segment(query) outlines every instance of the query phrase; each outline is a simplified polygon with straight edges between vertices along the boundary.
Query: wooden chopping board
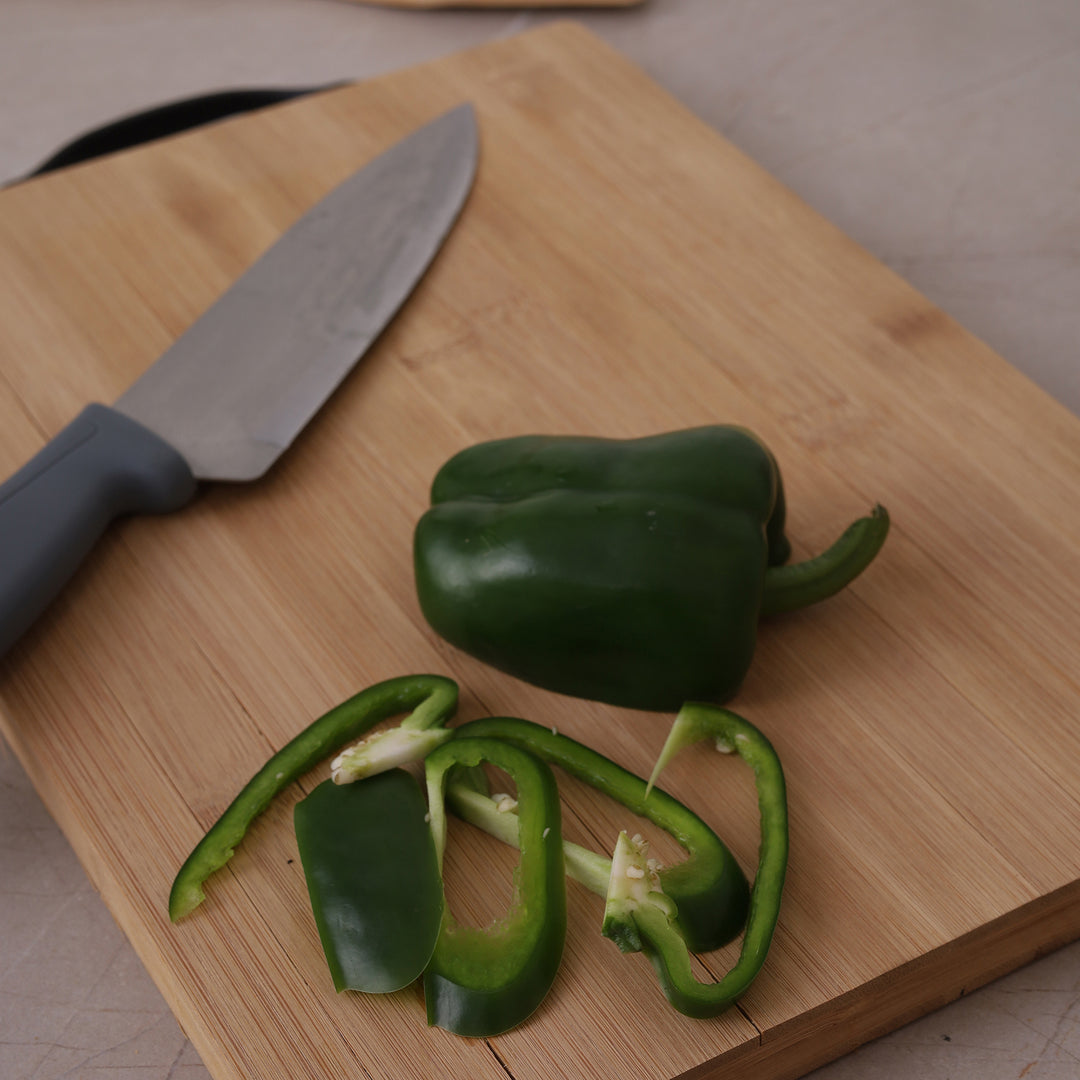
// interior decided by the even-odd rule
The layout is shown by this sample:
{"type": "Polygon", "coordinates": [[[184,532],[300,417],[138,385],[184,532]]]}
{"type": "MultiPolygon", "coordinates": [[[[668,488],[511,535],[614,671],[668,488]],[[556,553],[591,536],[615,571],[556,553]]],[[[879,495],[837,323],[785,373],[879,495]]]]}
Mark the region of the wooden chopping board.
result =
{"type": "MultiPolygon", "coordinates": [[[[564,22],[353,87],[315,96],[18,186],[0,195],[0,467],[8,475],[90,400],[112,402],[279,233],[337,181],[419,124],[467,98],[479,112],[483,153],[476,187],[456,230],[402,315],[279,466],[260,485],[210,488],[182,514],[120,524],[57,604],[0,668],[3,731],[217,1080],[382,1077],[556,1078],[794,1077],[1080,934],[1080,756],[1075,655],[1080,632],[1080,422],[587,32],[564,22]],[[639,772],[648,772],[671,718],[567,700],[490,671],[439,642],[422,621],[412,589],[410,536],[435,470],[454,450],[479,439],[536,431],[632,436],[710,422],[740,422],[766,438],[785,472],[796,555],[816,553],[876,500],[887,504],[895,525],[882,556],[852,588],[824,605],[763,626],[754,670],[734,705],[770,735],[788,771],[793,851],[780,926],[765,971],[738,1007],[713,1021],[691,1021],[668,1008],[643,957],[622,955],[598,934],[602,902],[572,882],[566,963],[546,1004],[524,1027],[493,1040],[469,1041],[426,1026],[419,991],[372,998],[333,994],[310,914],[291,827],[292,804],[326,773],[313,774],[261,818],[199,912],[176,928],[166,918],[167,889],[183,857],[267,755],[328,708],[378,679],[428,670],[460,681],[463,718],[508,712],[558,726],[639,772]]],[[[735,760],[701,752],[680,756],[665,783],[714,825],[752,871],[758,833],[752,786],[735,760]]],[[[508,895],[509,853],[463,827],[451,833],[450,903],[477,920],[496,913],[508,895]]],[[[567,836],[608,850],[627,816],[572,784],[565,787],[567,836]]],[[[732,948],[703,959],[714,975],[732,962],[732,948]]]]}

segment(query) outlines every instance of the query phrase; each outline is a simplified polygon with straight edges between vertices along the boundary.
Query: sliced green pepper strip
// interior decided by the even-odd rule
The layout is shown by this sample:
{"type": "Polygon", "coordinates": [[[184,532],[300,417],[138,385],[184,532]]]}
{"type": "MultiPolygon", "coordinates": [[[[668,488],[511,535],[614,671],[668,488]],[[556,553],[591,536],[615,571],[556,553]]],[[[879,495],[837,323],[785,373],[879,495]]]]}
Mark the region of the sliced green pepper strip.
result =
{"type": "Polygon", "coordinates": [[[389,717],[412,709],[409,722],[415,729],[440,726],[457,710],[458,687],[451,679],[432,675],[415,675],[385,680],[361,692],[323,715],[281,749],[253,776],[188,857],[175,878],[169,898],[169,914],[174,923],[191,912],[205,899],[203,883],[230,860],[253,819],[261,813],[277,794],[332,753],[389,717]]]}
{"type": "Polygon", "coordinates": [[[800,563],[770,566],[765,571],[760,613],[763,617],[795,610],[817,603],[840,592],[867,568],[881,549],[889,532],[890,518],[884,506],[874,506],[871,515],[855,520],[828,549],[815,557],[800,563]]]}
{"type": "Polygon", "coordinates": [[[630,914],[667,997],[678,1010],[692,1017],[710,1017],[718,1014],[743,994],[763,966],[778,918],[788,858],[788,824],[785,780],[781,766],[771,743],[756,727],[728,709],[690,702],[680,711],[652,775],[651,784],[679,748],[709,738],[724,752],[736,752],[754,771],[758,795],[761,836],[757,870],[750,896],[749,915],[739,957],[734,967],[717,983],[700,983],[693,975],[687,942],[662,904],[640,903],[630,914]]]}
{"type": "Polygon", "coordinates": [[[447,907],[433,957],[423,976],[428,1022],[464,1036],[484,1037],[499,1034],[523,1022],[540,1004],[554,981],[561,960],[566,934],[566,903],[559,795],[554,776],[546,764],[514,745],[488,738],[454,739],[432,752],[425,761],[431,829],[441,864],[446,838],[444,794],[448,773],[458,766],[476,767],[485,761],[506,771],[515,781],[520,812],[518,834],[520,862],[515,875],[514,898],[506,918],[492,927],[481,929],[457,924],[447,907]]]}
{"type": "Polygon", "coordinates": [[[432,956],[439,933],[443,908],[442,881],[422,791],[411,774],[395,767],[357,783],[342,786],[325,780],[294,808],[295,831],[315,920],[335,988],[375,993],[395,992],[419,978],[432,956]]]}
{"type": "MultiPolygon", "coordinates": [[[[455,744],[459,739],[480,736],[511,742],[556,765],[664,829],[688,852],[688,858],[659,872],[665,893],[675,901],[678,909],[678,927],[692,951],[703,952],[718,948],[738,935],[745,924],[749,898],[749,883],[732,854],[710,827],[683,804],[659,789],[647,790],[647,782],[576,740],[523,718],[498,717],[471,721],[456,728],[455,744]]],[[[631,940],[624,947],[634,948],[631,940]]]]}

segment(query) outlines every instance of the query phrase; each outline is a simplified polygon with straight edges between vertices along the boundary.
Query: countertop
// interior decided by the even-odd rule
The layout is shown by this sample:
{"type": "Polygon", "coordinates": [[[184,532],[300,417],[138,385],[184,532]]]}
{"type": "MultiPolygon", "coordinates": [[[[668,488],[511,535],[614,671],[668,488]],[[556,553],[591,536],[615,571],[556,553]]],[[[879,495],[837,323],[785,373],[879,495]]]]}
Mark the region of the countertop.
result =
{"type": "MultiPolygon", "coordinates": [[[[569,15],[631,58],[695,112],[1073,411],[1080,412],[1080,377],[1074,349],[1080,337],[1080,132],[1076,119],[1080,66],[1080,10],[1073,0],[803,0],[650,0],[634,8],[409,10],[325,0],[3,0],[0,17],[0,183],[16,180],[72,136],[123,114],[200,92],[237,87],[298,87],[373,76],[569,15]]],[[[0,745],[0,1077],[13,1080],[202,1080],[209,1076],[6,746],[0,745]]],[[[817,1071],[814,1079],[1063,1080],[1077,1075],[1080,1052],[1080,944],[1061,950],[817,1071]]]]}

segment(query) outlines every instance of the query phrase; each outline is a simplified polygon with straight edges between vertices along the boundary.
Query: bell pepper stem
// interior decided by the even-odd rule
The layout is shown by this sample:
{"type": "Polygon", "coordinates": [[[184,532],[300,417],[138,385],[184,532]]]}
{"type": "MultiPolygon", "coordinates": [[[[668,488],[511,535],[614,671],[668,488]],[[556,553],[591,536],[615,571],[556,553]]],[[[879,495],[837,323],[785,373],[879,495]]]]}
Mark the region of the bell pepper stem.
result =
{"type": "Polygon", "coordinates": [[[386,680],[370,687],[327,712],[283,747],[253,776],[192,851],[175,878],[169,897],[169,915],[174,922],[189,914],[206,899],[202,884],[215,872],[228,863],[253,820],[268,807],[275,796],[318,763],[383,720],[403,712],[413,711],[413,724],[431,727],[444,723],[457,710],[458,685],[448,678],[431,675],[414,675],[386,680]]]}
{"type": "Polygon", "coordinates": [[[885,507],[879,504],[875,506],[870,515],[856,520],[845,531],[826,551],[811,559],[790,565],[770,566],[766,569],[760,615],[768,616],[799,609],[829,598],[842,590],[869,566],[883,546],[890,527],[890,519],[885,507]]]}

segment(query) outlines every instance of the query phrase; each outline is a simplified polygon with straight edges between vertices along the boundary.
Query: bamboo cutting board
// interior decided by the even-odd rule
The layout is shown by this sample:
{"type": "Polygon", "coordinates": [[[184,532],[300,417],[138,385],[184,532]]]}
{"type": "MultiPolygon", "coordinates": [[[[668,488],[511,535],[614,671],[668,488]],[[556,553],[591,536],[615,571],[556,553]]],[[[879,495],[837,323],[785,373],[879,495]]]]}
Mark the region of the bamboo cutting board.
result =
{"type": "MultiPolygon", "coordinates": [[[[792,1078],[1080,934],[1080,759],[1075,662],[1080,606],[1080,422],[582,29],[565,23],[29,182],[0,195],[0,466],[8,475],[90,400],[112,402],[273,239],[334,183],[419,124],[467,98],[478,108],[483,150],[477,184],[454,234],[400,317],[270,477],[253,487],[211,487],[182,514],[122,523],[0,671],[3,731],[217,1080],[369,1077],[792,1078]],[[666,1006],[642,957],[624,957],[599,935],[601,900],[569,883],[570,930],[564,967],[547,1003],[523,1028],[489,1041],[464,1040],[425,1026],[418,990],[375,998],[333,994],[310,914],[291,827],[292,804],[326,773],[313,774],[261,818],[198,912],[176,928],[166,918],[168,885],[186,853],[266,756],[323,711],[376,680],[425,670],[449,674],[462,684],[461,718],[505,712],[552,724],[643,773],[661,746],[671,718],[562,699],[488,670],[437,641],[421,619],[411,585],[411,531],[441,461],[471,441],[531,431],[637,435],[711,422],[740,422],[766,438],[785,472],[796,555],[815,554],[878,499],[890,508],[894,529],[878,562],[839,598],[763,626],[755,667],[734,705],[770,735],[787,769],[792,815],[792,857],[780,926],[765,971],[739,1006],[714,1021],[689,1021],[666,1006]]],[[[665,783],[713,824],[752,871],[758,827],[751,783],[734,760],[702,752],[680,756],[665,783]]],[[[463,827],[452,831],[447,890],[463,918],[491,918],[509,896],[510,853],[463,827]]],[[[565,785],[568,838],[608,850],[627,817],[577,785],[565,785]]],[[[702,972],[722,973],[732,948],[703,959],[702,972]]]]}

